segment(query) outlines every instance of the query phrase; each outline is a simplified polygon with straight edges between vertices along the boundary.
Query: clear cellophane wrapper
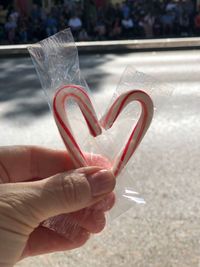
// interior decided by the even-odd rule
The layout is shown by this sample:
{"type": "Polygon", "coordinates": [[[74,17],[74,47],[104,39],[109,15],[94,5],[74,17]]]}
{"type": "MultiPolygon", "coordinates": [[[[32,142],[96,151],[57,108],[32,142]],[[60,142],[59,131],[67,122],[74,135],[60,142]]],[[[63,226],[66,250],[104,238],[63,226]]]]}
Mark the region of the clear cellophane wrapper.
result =
{"type": "MultiPolygon", "coordinates": [[[[173,90],[169,85],[165,85],[158,80],[136,70],[131,65],[126,68],[111,99],[101,96],[99,102],[99,94],[95,94],[95,87],[90,90],[80,71],[78,53],[71,31],[67,29],[56,34],[33,45],[28,48],[51,110],[54,97],[58,89],[66,85],[74,85],[81,86],[89,96],[92,102],[99,120],[103,117],[109,106],[122,94],[131,90],[142,90],[150,96],[154,104],[154,116],[150,127],[140,145],[123,170],[117,177],[116,187],[114,192],[115,196],[115,205],[108,213],[108,218],[112,220],[128,210],[136,204],[145,204],[145,200],[138,192],[142,193],[140,188],[134,188],[138,177],[134,177],[135,169],[143,170],[145,166],[145,162],[143,158],[151,160],[151,155],[148,155],[148,146],[149,142],[156,142],[155,130],[162,126],[162,108],[167,102],[173,90]],[[134,154],[140,152],[139,160],[135,163],[134,154]]],[[[74,135],[83,152],[89,155],[88,165],[92,164],[93,160],[96,155],[100,155],[107,161],[112,164],[122,148],[125,144],[137,122],[141,112],[140,104],[135,101],[130,103],[123,111],[109,130],[103,130],[101,135],[94,138],[89,132],[84,118],[77,104],[72,100],[68,100],[65,104],[69,121],[74,135]]],[[[72,240],[79,234],[79,230],[89,216],[98,217],[98,211],[91,207],[85,209],[71,214],[64,214],[51,218],[43,222],[43,226],[47,227],[72,240]]],[[[58,131],[58,139],[60,137],[58,131]]]]}

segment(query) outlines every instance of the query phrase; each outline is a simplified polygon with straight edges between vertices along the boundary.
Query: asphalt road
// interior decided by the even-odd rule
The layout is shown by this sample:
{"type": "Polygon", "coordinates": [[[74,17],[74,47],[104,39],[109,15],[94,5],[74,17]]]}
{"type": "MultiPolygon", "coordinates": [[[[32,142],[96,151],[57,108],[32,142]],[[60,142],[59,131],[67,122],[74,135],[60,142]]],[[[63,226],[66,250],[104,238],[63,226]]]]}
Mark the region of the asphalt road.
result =
{"type": "MultiPolygon", "coordinates": [[[[95,236],[82,248],[74,251],[52,254],[23,261],[17,266],[49,266],[114,267],[200,267],[200,138],[200,50],[191,51],[133,53],[129,54],[85,55],[80,57],[81,69],[92,90],[94,98],[101,112],[105,108],[111,97],[122,73],[126,65],[130,64],[136,69],[155,78],[154,80],[140,74],[135,81],[136,86],[142,86],[152,90],[156,105],[156,114],[152,126],[133,159],[129,165],[129,172],[124,172],[124,178],[119,180],[118,195],[123,194],[124,185],[139,192],[147,203],[140,205],[121,196],[118,200],[111,217],[115,217],[128,208],[127,212],[111,221],[103,233],[95,236]],[[129,173],[132,180],[127,179],[129,173]]],[[[0,59],[0,145],[31,144],[59,148],[63,147],[30,59],[26,58],[0,59]]],[[[124,125],[129,125],[125,120],[124,125]]]]}

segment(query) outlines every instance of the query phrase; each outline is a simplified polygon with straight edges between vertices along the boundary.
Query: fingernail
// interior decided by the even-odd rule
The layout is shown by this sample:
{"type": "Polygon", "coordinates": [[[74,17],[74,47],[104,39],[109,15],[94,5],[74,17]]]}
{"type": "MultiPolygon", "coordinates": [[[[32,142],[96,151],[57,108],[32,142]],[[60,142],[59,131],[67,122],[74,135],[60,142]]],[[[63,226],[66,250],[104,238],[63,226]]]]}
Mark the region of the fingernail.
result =
{"type": "Polygon", "coordinates": [[[103,195],[107,193],[109,193],[114,189],[115,183],[115,178],[111,171],[105,170],[101,170],[87,177],[91,187],[92,195],[94,196],[98,196],[103,195]]]}

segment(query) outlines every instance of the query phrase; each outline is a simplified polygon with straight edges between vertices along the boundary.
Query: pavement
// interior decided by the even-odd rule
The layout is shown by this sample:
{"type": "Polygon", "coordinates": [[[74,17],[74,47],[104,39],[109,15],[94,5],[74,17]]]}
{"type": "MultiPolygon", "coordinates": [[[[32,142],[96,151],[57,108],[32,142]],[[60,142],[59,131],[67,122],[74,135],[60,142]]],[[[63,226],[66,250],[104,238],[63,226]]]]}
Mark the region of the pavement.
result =
{"type": "MultiPolygon", "coordinates": [[[[101,113],[110,100],[125,67],[129,64],[141,72],[154,77],[153,79],[141,74],[134,79],[135,86],[143,86],[151,90],[156,104],[155,116],[153,124],[123,176],[118,182],[117,194],[118,198],[116,205],[110,216],[109,224],[101,234],[96,235],[83,247],[74,251],[57,253],[27,259],[18,264],[17,267],[34,266],[101,267],[200,267],[200,182],[199,178],[200,168],[199,162],[200,156],[200,85],[199,81],[200,65],[200,51],[194,49],[185,51],[152,52],[120,54],[96,54],[80,56],[80,63],[83,74],[91,88],[93,96],[101,113]],[[122,196],[124,187],[139,192],[147,204],[137,204],[122,196]]],[[[58,134],[30,58],[18,58],[0,59],[0,137],[0,145],[28,144],[45,146],[55,148],[64,148],[58,134]]]]}

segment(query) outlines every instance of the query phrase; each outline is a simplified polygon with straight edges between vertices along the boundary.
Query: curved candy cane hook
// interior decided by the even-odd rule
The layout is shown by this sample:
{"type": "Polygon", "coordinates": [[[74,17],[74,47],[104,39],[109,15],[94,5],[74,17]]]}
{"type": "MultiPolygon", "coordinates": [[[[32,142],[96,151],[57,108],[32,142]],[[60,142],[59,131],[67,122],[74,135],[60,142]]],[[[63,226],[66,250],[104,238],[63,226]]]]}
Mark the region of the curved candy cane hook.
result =
{"type": "Polygon", "coordinates": [[[94,109],[89,97],[82,87],[74,85],[68,85],[60,88],[56,93],[54,97],[53,104],[53,109],[54,117],[60,133],[67,149],[72,159],[77,167],[82,167],[87,166],[86,160],[82,152],[73,135],[67,116],[67,112],[65,108],[65,102],[69,99],[73,99],[78,105],[87,123],[90,132],[94,137],[101,134],[102,131],[94,109]]]}
{"type": "Polygon", "coordinates": [[[101,120],[101,124],[103,128],[107,130],[107,129],[111,128],[113,124],[116,120],[119,115],[122,111],[130,102],[135,101],[139,101],[142,107],[142,111],[140,117],[129,138],[125,146],[117,156],[114,162],[113,167],[113,172],[115,176],[119,175],[119,174],[128,162],[131,157],[140,143],[147,131],[151,123],[153,116],[154,108],[153,103],[149,95],[147,95],[144,91],[140,90],[133,90],[123,94],[118,97],[109,109],[106,114],[101,120]]]}

